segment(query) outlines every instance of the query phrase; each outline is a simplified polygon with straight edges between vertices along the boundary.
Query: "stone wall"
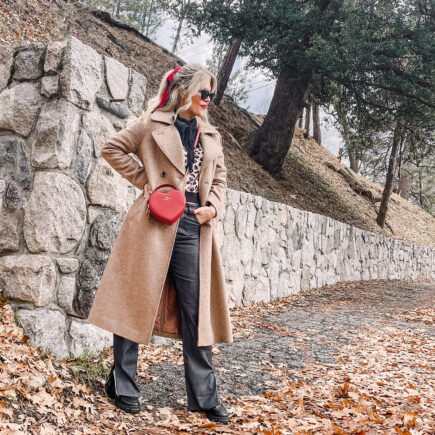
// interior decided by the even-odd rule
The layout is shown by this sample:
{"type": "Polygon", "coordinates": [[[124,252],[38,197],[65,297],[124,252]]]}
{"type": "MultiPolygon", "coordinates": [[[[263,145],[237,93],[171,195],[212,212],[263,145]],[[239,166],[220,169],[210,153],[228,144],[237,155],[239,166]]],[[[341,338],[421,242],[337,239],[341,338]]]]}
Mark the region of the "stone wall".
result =
{"type": "Polygon", "coordinates": [[[217,225],[231,307],[272,300],[305,290],[344,281],[384,279],[435,279],[435,249],[417,246],[358,228],[335,220],[327,216],[298,209],[251,194],[228,189],[225,209],[217,225]]]}
{"type": "Polygon", "coordinates": [[[17,312],[18,320],[35,345],[51,350],[56,357],[80,356],[86,348],[98,350],[111,344],[111,334],[85,321],[102,272],[122,221],[140,191],[119,175],[99,154],[107,138],[125,126],[128,118],[138,113],[143,107],[147,81],[143,75],[111,58],[100,54],[73,36],[63,41],[48,44],[34,43],[18,47],[0,45],[0,186],[1,200],[0,223],[0,289],[17,312]]]}
{"type": "MultiPolygon", "coordinates": [[[[111,334],[87,323],[86,319],[113,243],[128,209],[141,192],[118,174],[99,154],[108,137],[125,126],[127,120],[143,107],[147,81],[144,76],[109,57],[102,56],[73,36],[64,41],[49,44],[35,43],[20,47],[0,46],[0,290],[17,312],[17,318],[33,344],[52,351],[55,357],[80,356],[87,349],[98,351],[111,344],[111,334]]],[[[340,281],[435,277],[435,250],[415,246],[355,228],[325,216],[303,211],[256,196],[228,189],[225,209],[217,225],[226,278],[230,307],[271,300],[311,288],[340,281]]]]}

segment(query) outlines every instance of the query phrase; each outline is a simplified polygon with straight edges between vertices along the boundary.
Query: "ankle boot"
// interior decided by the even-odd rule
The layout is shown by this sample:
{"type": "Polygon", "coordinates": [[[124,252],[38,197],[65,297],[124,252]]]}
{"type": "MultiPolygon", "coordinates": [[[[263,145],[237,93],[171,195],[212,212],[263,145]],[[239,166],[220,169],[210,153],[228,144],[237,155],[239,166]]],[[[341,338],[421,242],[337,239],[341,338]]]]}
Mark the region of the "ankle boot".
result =
{"type": "Polygon", "coordinates": [[[139,400],[139,398],[134,396],[117,395],[116,393],[114,373],[114,365],[113,365],[110,372],[105,384],[105,391],[110,399],[114,400],[116,406],[126,412],[135,414],[141,411],[139,400]]]}

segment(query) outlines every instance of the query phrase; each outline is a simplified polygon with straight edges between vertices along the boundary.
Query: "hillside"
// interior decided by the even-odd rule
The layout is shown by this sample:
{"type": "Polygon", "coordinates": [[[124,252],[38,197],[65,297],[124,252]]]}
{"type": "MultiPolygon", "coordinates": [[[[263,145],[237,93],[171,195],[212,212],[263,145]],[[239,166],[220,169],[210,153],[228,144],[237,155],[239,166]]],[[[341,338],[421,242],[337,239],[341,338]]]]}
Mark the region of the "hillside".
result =
{"type": "MultiPolygon", "coordinates": [[[[210,104],[210,120],[221,131],[224,141],[225,162],[228,169],[228,187],[258,195],[302,209],[330,216],[335,219],[364,229],[415,244],[435,248],[435,219],[428,213],[393,193],[391,197],[386,227],[382,230],[376,223],[376,212],[380,202],[371,202],[367,196],[357,193],[338,171],[345,166],[334,155],[311,139],[304,139],[302,130],[297,128],[290,151],[284,164],[282,180],[277,181],[270,176],[243,151],[244,138],[261,124],[262,118],[239,107],[229,98],[225,98],[219,107],[210,104]]],[[[163,72],[185,62],[131,28],[114,21],[106,14],[92,11],[82,7],[77,0],[0,0],[0,41],[15,44],[22,44],[34,41],[48,42],[63,39],[69,32],[96,49],[99,53],[111,56],[148,77],[147,97],[155,93],[163,72]]],[[[375,197],[380,197],[383,187],[355,174],[355,179],[375,197]]]]}

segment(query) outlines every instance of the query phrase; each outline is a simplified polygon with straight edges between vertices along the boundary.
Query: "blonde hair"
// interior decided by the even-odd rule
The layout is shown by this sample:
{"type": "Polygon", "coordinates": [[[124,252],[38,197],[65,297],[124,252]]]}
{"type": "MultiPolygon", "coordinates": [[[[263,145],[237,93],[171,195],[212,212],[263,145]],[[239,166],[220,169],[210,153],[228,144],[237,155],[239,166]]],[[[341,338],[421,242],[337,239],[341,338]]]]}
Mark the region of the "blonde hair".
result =
{"type": "MultiPolygon", "coordinates": [[[[156,109],[164,111],[174,112],[175,119],[180,111],[188,110],[192,103],[192,96],[199,91],[203,81],[210,78],[211,92],[214,92],[217,86],[217,80],[215,76],[201,65],[197,63],[183,65],[175,74],[172,79],[169,87],[167,97],[163,106],[158,108],[167,84],[167,77],[172,73],[173,69],[166,72],[161,80],[158,93],[148,101],[146,108],[142,110],[138,118],[145,122],[150,114],[156,109]],[[182,96],[187,95],[187,99],[185,105],[178,107],[182,96]]],[[[209,124],[207,109],[200,117],[206,124],[209,124]]]]}

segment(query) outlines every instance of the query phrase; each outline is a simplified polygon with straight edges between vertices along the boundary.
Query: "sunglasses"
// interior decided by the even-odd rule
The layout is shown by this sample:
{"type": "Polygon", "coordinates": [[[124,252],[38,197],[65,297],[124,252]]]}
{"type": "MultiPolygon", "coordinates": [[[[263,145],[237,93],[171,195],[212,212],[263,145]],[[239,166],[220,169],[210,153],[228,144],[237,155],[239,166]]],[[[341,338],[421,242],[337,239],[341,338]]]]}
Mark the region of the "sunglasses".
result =
{"type": "Polygon", "coordinates": [[[214,98],[215,94],[214,92],[212,93],[207,90],[200,90],[199,93],[201,94],[201,98],[202,100],[206,100],[209,96],[211,101],[214,98]]]}

